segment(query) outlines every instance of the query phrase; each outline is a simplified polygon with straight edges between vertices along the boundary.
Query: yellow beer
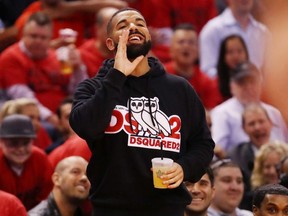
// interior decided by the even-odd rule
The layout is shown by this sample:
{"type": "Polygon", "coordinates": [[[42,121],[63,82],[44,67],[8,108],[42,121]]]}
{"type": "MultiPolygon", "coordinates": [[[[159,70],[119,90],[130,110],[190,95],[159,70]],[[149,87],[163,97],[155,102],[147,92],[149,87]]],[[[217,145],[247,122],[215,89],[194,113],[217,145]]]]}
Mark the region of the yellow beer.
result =
{"type": "Polygon", "coordinates": [[[166,180],[164,179],[159,178],[164,174],[164,168],[166,167],[156,167],[158,168],[153,168],[153,179],[154,187],[157,188],[167,188],[168,186],[167,184],[163,184],[163,180],[164,181],[166,180]]]}
{"type": "Polygon", "coordinates": [[[168,187],[168,185],[164,184],[163,185],[163,181],[165,181],[165,179],[161,179],[160,177],[164,174],[167,169],[173,165],[173,160],[168,158],[153,158],[152,160],[153,176],[153,180],[154,186],[155,188],[164,189],[168,187]]]}

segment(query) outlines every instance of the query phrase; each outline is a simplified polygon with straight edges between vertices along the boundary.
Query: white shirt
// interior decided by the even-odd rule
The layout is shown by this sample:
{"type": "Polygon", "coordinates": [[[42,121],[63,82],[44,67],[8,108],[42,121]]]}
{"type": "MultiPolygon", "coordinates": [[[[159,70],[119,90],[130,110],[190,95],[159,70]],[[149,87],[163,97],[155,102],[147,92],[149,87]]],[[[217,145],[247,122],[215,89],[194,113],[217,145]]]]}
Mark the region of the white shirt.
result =
{"type": "MultiPolygon", "coordinates": [[[[242,128],[242,114],[244,110],[244,107],[234,96],[211,110],[211,118],[212,124],[211,131],[212,137],[215,143],[227,152],[242,142],[248,142],[249,138],[242,128]]],[[[272,106],[268,104],[261,102],[261,105],[266,109],[269,116],[273,124],[273,127],[271,133],[271,140],[278,140],[286,142],[288,141],[288,132],[286,124],[279,110],[272,106]]]]}
{"type": "Polygon", "coordinates": [[[210,77],[214,77],[217,75],[217,71],[216,66],[218,61],[220,45],[223,39],[232,34],[237,34],[241,36],[244,40],[246,44],[248,49],[249,57],[250,61],[256,65],[259,69],[263,66],[265,53],[266,48],[268,39],[270,36],[268,29],[264,25],[257,21],[251,16],[249,18],[250,21],[247,27],[244,31],[234,17],[230,8],[226,8],[223,13],[212,19],[205,25],[200,33],[199,37],[200,47],[200,64],[201,70],[208,74],[210,77]]]}
{"type": "MultiPolygon", "coordinates": [[[[235,215],[238,216],[253,216],[253,213],[250,211],[242,209],[236,208],[235,211],[235,215]]],[[[208,210],[208,216],[229,216],[229,214],[224,214],[226,213],[216,211],[216,210],[211,207],[209,207],[208,210]]]]}

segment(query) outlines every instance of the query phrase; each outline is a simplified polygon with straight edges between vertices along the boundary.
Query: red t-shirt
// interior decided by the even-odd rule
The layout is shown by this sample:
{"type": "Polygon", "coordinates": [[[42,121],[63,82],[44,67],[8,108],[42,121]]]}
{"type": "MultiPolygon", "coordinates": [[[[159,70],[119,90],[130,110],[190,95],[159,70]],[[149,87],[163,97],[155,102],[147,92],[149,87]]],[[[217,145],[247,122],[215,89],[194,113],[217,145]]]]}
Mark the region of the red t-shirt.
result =
{"type": "Polygon", "coordinates": [[[95,43],[95,39],[91,39],[87,41],[86,41],[83,45],[79,47],[79,51],[81,56],[81,58],[84,64],[86,65],[88,74],[90,78],[95,76],[101,66],[103,62],[106,58],[102,56],[100,52],[96,49],[95,43]]]}
{"type": "MultiPolygon", "coordinates": [[[[194,88],[196,92],[202,101],[205,108],[210,109],[211,109],[220,103],[221,103],[222,100],[218,89],[216,80],[212,79],[202,72],[200,70],[198,66],[194,66],[194,73],[192,77],[188,80],[190,83],[194,88]]],[[[170,62],[164,65],[166,70],[166,71],[172,74],[177,75],[177,72],[175,68],[174,62],[170,62]]]]}
{"type": "Polygon", "coordinates": [[[0,191],[0,210],[1,216],[27,216],[27,213],[25,208],[19,199],[13,195],[9,193],[3,192],[5,191],[0,191]]]}
{"type": "MultiPolygon", "coordinates": [[[[78,46],[82,44],[85,40],[87,33],[90,37],[94,36],[94,28],[90,27],[94,25],[95,19],[94,15],[91,13],[86,14],[82,13],[75,13],[75,14],[68,16],[70,17],[60,18],[55,18],[52,20],[53,24],[53,39],[59,37],[59,30],[65,28],[70,28],[77,32],[78,32],[76,44],[78,46]],[[87,31],[88,28],[88,33],[87,31]]],[[[29,5],[18,18],[15,23],[15,25],[19,31],[18,37],[21,38],[22,32],[24,26],[26,21],[33,13],[38,12],[43,10],[41,5],[41,1],[36,1],[29,5]]]]}
{"type": "Polygon", "coordinates": [[[1,173],[0,184],[0,190],[2,190],[15,195],[20,199],[26,208],[28,210],[35,206],[41,201],[46,198],[52,189],[53,185],[51,178],[52,172],[52,168],[44,151],[34,146],[32,148],[32,153],[29,159],[24,163],[24,167],[21,175],[19,176],[13,171],[9,165],[7,160],[4,155],[2,151],[0,151],[0,167],[1,173]]]}
{"type": "Polygon", "coordinates": [[[43,150],[44,150],[50,145],[51,145],[52,142],[50,137],[47,131],[42,127],[40,127],[37,132],[36,138],[33,143],[36,146],[42,149],[43,150]]]}
{"type": "Polygon", "coordinates": [[[46,58],[38,60],[33,60],[30,58],[20,50],[19,43],[17,43],[7,48],[0,56],[1,79],[1,83],[3,88],[7,88],[17,84],[22,84],[26,85],[34,92],[36,97],[41,103],[52,111],[55,112],[61,101],[68,95],[66,90],[69,83],[70,75],[62,75],[60,71],[60,64],[56,57],[55,50],[49,50],[46,58]]]}
{"type": "Polygon", "coordinates": [[[75,135],[73,135],[68,139],[60,146],[58,147],[48,155],[48,158],[54,169],[58,163],[58,162],[67,157],[72,156],[80,156],[84,158],[85,160],[89,161],[91,156],[91,152],[85,140],[81,139],[79,136],[75,135]]]}

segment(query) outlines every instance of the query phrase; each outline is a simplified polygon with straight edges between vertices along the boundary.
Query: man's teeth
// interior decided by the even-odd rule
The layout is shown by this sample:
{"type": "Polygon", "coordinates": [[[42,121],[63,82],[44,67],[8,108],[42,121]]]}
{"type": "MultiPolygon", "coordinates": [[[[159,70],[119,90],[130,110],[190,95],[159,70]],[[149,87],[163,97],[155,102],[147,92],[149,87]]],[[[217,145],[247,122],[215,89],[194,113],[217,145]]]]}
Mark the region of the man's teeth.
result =
{"type": "Polygon", "coordinates": [[[136,40],[140,41],[140,37],[137,36],[133,36],[129,39],[132,40],[136,40]]]}
{"type": "Polygon", "coordinates": [[[201,201],[203,199],[201,198],[193,198],[194,201],[201,201]]]}

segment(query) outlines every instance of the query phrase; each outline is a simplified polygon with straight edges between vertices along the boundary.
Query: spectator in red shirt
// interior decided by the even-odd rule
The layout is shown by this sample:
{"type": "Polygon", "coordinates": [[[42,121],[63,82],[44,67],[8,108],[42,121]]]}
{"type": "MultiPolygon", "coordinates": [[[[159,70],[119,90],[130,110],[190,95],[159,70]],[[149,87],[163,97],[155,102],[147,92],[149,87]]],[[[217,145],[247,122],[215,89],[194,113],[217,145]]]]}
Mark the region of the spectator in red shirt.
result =
{"type": "Polygon", "coordinates": [[[0,32],[0,52],[4,50],[8,46],[17,41],[21,36],[23,28],[28,18],[34,13],[41,11],[47,14],[52,20],[54,28],[52,38],[56,40],[54,41],[53,45],[57,46],[61,45],[61,41],[55,39],[59,37],[59,30],[65,28],[70,28],[78,32],[78,36],[76,44],[79,45],[83,43],[85,39],[93,36],[94,13],[100,9],[104,7],[110,7],[123,8],[128,4],[126,2],[119,0],[106,0],[102,1],[96,0],[88,0],[84,1],[80,0],[73,1],[55,0],[52,1],[48,0],[40,0],[32,3],[26,8],[18,18],[13,26],[7,28],[2,32],[0,32]]]}
{"type": "Polygon", "coordinates": [[[55,112],[61,101],[65,97],[73,92],[74,88],[79,82],[87,77],[86,71],[79,65],[79,59],[76,55],[71,61],[74,70],[73,70],[72,74],[63,74],[60,70],[60,63],[57,58],[54,50],[49,49],[52,33],[52,23],[48,16],[41,12],[32,14],[25,25],[21,41],[12,45],[3,52],[0,57],[0,85],[6,92],[9,97],[13,99],[25,97],[35,99],[39,104],[41,120],[48,121],[57,128],[58,123],[58,119],[55,112]]]}
{"type": "Polygon", "coordinates": [[[59,106],[56,112],[59,119],[59,129],[55,135],[54,140],[54,142],[49,146],[45,150],[47,154],[51,153],[54,149],[59,147],[61,145],[68,139],[75,134],[69,123],[69,119],[72,108],[73,99],[72,97],[68,97],[64,99],[59,106]]]}
{"type": "Polygon", "coordinates": [[[168,72],[177,75],[181,76],[187,79],[192,85],[202,101],[205,108],[209,110],[218,105],[221,101],[221,97],[217,86],[217,82],[201,72],[197,63],[198,57],[198,40],[197,33],[194,27],[191,24],[185,23],[176,26],[173,34],[171,46],[171,53],[172,61],[168,63],[164,64],[168,72]]]}
{"type": "Polygon", "coordinates": [[[96,37],[85,42],[79,49],[80,55],[83,62],[87,69],[87,74],[88,72],[89,77],[94,77],[105,59],[109,58],[113,58],[113,52],[112,52],[108,49],[106,45],[107,31],[107,24],[112,15],[119,9],[111,7],[107,7],[102,9],[97,13],[96,20],[96,37]]]}
{"type": "Polygon", "coordinates": [[[22,114],[27,116],[31,119],[36,133],[36,137],[33,142],[33,146],[34,145],[44,150],[52,143],[52,141],[48,133],[42,125],[40,121],[40,113],[39,109],[35,100],[28,98],[21,98],[17,99],[6,101],[1,109],[0,118],[0,120],[9,115],[14,114],[22,114]]]}
{"type": "Polygon", "coordinates": [[[7,116],[3,119],[0,130],[0,169],[2,173],[0,180],[0,190],[2,190],[15,195],[20,199],[28,211],[42,200],[46,198],[52,188],[52,183],[51,178],[52,172],[52,168],[44,151],[32,145],[34,139],[36,135],[30,118],[24,115],[15,114],[7,116]]]}

